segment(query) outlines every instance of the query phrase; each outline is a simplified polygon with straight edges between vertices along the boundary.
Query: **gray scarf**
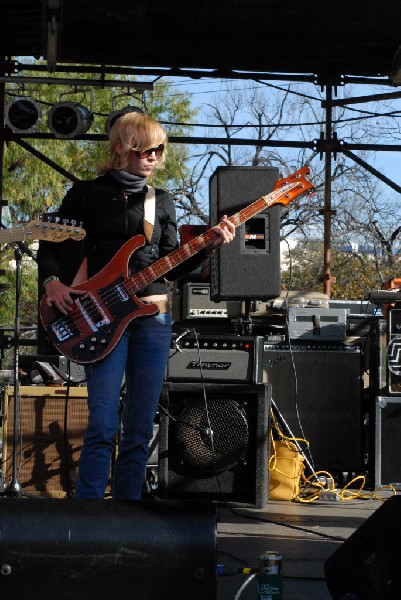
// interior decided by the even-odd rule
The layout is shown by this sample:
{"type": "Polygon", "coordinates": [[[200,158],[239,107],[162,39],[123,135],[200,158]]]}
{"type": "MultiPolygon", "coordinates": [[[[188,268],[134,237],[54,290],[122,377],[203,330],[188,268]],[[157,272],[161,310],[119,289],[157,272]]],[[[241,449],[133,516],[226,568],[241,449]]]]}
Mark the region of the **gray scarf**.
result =
{"type": "Polygon", "coordinates": [[[124,170],[112,169],[111,168],[110,173],[118,182],[122,184],[124,191],[129,194],[139,192],[146,191],[147,178],[132,174],[124,170]]]}

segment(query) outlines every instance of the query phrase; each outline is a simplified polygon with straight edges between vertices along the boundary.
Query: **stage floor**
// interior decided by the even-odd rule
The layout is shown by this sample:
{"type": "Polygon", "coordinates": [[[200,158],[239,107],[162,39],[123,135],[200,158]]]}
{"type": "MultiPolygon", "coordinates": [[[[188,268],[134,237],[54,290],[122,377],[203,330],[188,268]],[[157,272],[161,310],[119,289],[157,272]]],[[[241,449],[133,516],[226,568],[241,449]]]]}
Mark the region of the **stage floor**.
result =
{"type": "MultiPolygon", "coordinates": [[[[283,501],[269,501],[263,509],[235,508],[219,508],[218,539],[218,563],[237,567],[257,565],[258,556],[266,550],[281,552],[283,559],[284,589],[283,600],[331,600],[331,596],[326,585],[324,571],[325,560],[342,544],[341,540],[346,539],[366,521],[378,507],[382,505],[382,501],[373,499],[354,499],[343,501],[315,501],[309,504],[283,501]]],[[[241,575],[218,577],[217,600],[231,600],[248,576],[241,575]]],[[[254,578],[241,593],[240,600],[256,600],[257,596],[256,582],[254,578]]],[[[379,495],[384,498],[389,498],[392,493],[385,491],[379,495]]]]}

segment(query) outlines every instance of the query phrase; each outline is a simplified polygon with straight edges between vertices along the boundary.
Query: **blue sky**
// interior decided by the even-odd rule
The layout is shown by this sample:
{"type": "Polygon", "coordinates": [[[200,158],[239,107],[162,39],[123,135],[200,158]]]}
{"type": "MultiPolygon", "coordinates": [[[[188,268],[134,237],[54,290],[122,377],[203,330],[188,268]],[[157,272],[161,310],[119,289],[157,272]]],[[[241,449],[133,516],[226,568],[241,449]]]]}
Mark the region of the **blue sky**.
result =
{"type": "MultiPolygon", "coordinates": [[[[200,107],[201,111],[197,121],[206,121],[205,111],[207,110],[206,104],[231,85],[238,87],[245,87],[256,86],[263,90],[263,86],[251,81],[240,80],[208,79],[204,78],[196,80],[172,78],[170,81],[176,93],[187,92],[191,95],[194,106],[200,107]]],[[[373,152],[367,154],[365,160],[401,187],[401,171],[400,167],[401,157],[399,152],[382,151],[377,153],[375,158],[373,152]]],[[[353,97],[358,96],[366,96],[376,94],[386,94],[399,90],[388,86],[371,86],[366,84],[358,86],[344,86],[338,89],[338,98],[342,98],[346,92],[353,97]]],[[[349,106],[346,116],[362,116],[370,111],[386,112],[386,106],[382,103],[375,107],[370,103],[360,103],[349,106]]],[[[301,90],[314,97],[318,96],[318,88],[311,84],[298,84],[292,84],[294,90],[301,90]]],[[[393,105],[398,110],[401,117],[401,99],[391,101],[393,105]]],[[[392,141],[377,139],[375,143],[390,143],[394,144],[401,143],[396,140],[392,141]]],[[[272,84],[283,88],[287,86],[288,82],[272,82],[272,84]]],[[[193,135],[207,135],[207,131],[196,129],[193,135]]],[[[369,123],[370,116],[368,114],[366,123],[369,123]]],[[[294,139],[293,130],[290,137],[290,139],[294,139]]],[[[374,121],[379,122],[380,116],[374,121]]],[[[243,132],[240,137],[246,137],[243,132]]],[[[270,92],[267,87],[266,93],[270,92]]],[[[399,122],[398,116],[395,121],[399,122]]],[[[389,191],[393,192],[386,186],[389,191]]]]}

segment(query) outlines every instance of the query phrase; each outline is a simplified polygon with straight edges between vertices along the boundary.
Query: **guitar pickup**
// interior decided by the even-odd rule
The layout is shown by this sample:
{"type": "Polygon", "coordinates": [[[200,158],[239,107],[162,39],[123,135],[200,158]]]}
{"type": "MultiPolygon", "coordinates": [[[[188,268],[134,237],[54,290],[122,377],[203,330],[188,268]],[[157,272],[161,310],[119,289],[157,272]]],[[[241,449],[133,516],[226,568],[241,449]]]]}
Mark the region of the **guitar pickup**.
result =
{"type": "Polygon", "coordinates": [[[102,309],[99,303],[96,299],[92,294],[85,294],[85,295],[75,299],[75,302],[82,314],[82,315],[89,326],[93,331],[97,331],[101,327],[110,323],[110,320],[102,309]]]}

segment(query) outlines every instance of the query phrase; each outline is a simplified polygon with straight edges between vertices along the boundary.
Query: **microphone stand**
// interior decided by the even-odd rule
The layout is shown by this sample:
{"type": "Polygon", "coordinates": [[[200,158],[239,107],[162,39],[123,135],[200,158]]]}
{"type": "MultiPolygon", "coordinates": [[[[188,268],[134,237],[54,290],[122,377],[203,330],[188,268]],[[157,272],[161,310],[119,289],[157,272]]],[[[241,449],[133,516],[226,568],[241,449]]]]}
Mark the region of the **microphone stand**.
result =
{"type": "MultiPolygon", "coordinates": [[[[12,474],[10,483],[4,489],[3,495],[10,496],[21,496],[21,485],[19,480],[17,459],[18,437],[18,427],[20,400],[19,385],[19,350],[20,328],[20,309],[21,283],[21,266],[23,252],[36,261],[35,255],[24,242],[15,242],[14,247],[14,253],[16,264],[15,301],[14,348],[14,352],[13,356],[14,360],[14,375],[13,379],[14,389],[13,437],[12,452],[12,474]]],[[[7,227],[0,223],[2,229],[7,227]]]]}

